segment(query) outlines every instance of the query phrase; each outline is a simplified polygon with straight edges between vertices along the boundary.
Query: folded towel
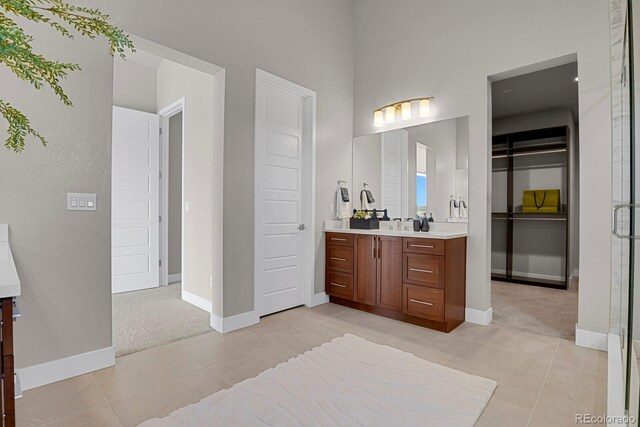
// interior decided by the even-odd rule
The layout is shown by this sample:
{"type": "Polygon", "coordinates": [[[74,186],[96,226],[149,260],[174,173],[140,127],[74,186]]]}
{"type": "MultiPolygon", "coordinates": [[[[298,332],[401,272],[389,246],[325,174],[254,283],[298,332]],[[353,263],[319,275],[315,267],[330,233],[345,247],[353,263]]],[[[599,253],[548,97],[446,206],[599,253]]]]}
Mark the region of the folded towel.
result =
{"type": "Polygon", "coordinates": [[[365,191],[368,203],[370,204],[375,202],[375,200],[371,191],[369,190],[363,190],[365,191]]]}
{"type": "Polygon", "coordinates": [[[341,196],[343,201],[344,202],[348,202],[350,201],[349,196],[348,189],[344,187],[340,187],[341,196]]]}
{"type": "Polygon", "coordinates": [[[351,217],[351,207],[347,191],[347,199],[345,202],[344,198],[343,187],[338,186],[336,190],[336,209],[335,213],[337,219],[347,219],[351,217]]]}
{"type": "Polygon", "coordinates": [[[372,194],[369,190],[362,190],[360,194],[361,208],[363,210],[369,210],[370,208],[370,204],[374,203],[375,201],[372,194]]]}

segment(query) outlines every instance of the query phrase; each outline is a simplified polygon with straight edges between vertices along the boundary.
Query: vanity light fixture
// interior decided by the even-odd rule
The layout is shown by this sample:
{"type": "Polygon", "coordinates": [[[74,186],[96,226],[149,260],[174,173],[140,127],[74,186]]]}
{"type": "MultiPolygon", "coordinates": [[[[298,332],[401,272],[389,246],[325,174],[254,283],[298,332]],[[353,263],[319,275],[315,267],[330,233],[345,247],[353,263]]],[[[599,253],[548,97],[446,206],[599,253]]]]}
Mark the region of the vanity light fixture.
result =
{"type": "Polygon", "coordinates": [[[411,118],[411,103],[409,102],[403,102],[401,105],[401,115],[403,120],[410,120],[411,118]]]}
{"type": "Polygon", "coordinates": [[[429,116],[430,114],[430,99],[423,99],[419,101],[419,114],[421,118],[425,118],[429,116]]]}
{"type": "Polygon", "coordinates": [[[374,127],[381,127],[383,124],[383,114],[382,110],[378,110],[374,112],[374,127]]]}
{"type": "Polygon", "coordinates": [[[388,106],[384,108],[385,112],[385,119],[386,123],[393,123],[395,122],[396,108],[395,106],[388,106]]]}
{"type": "Polygon", "coordinates": [[[419,106],[419,117],[424,118],[428,117],[430,113],[430,102],[434,97],[428,97],[426,98],[417,98],[405,100],[393,103],[374,111],[374,127],[382,127],[386,121],[386,123],[394,123],[397,115],[401,116],[402,120],[410,120],[412,117],[412,103],[417,102],[419,106]]]}

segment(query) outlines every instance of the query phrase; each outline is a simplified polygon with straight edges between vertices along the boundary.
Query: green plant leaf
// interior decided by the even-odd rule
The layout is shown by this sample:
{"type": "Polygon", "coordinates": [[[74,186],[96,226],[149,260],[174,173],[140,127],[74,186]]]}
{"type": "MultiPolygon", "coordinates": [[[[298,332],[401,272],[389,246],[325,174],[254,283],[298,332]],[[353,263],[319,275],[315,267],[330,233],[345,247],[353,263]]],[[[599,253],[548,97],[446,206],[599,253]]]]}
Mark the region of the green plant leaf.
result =
{"type": "MultiPolygon", "coordinates": [[[[60,62],[48,59],[34,51],[32,45],[33,38],[24,31],[9,15],[18,16],[33,22],[46,24],[65,37],[74,38],[73,32],[92,39],[101,36],[107,39],[111,56],[117,53],[124,58],[126,50],[135,52],[133,44],[125,32],[109,23],[110,17],[98,10],[69,4],[59,0],[0,0],[0,63],[8,68],[16,77],[29,83],[37,90],[46,86],[53,90],[64,105],[72,106],[72,102],[61,87],[61,80],[67,78],[69,72],[81,69],[78,64],[60,62]]],[[[46,145],[45,139],[30,127],[28,117],[0,98],[0,112],[7,123],[9,135],[5,143],[6,147],[16,152],[24,150],[26,136],[31,135],[46,145]]]]}

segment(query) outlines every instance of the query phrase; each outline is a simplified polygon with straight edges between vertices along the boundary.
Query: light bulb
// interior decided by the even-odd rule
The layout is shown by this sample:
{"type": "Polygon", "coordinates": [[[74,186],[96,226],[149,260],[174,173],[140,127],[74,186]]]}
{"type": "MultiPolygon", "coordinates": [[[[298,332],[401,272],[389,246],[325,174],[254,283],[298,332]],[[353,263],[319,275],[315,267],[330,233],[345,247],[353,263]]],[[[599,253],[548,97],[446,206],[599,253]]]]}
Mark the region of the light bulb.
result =
{"type": "Polygon", "coordinates": [[[395,106],[389,106],[385,108],[385,119],[387,123],[394,123],[395,121],[395,114],[396,116],[395,106]]]}
{"type": "Polygon", "coordinates": [[[382,110],[378,110],[374,112],[374,127],[382,127],[383,125],[383,114],[382,110]]]}
{"type": "Polygon", "coordinates": [[[430,112],[430,100],[428,99],[421,99],[419,103],[419,113],[420,117],[424,118],[429,116],[430,112]]]}
{"type": "Polygon", "coordinates": [[[411,103],[409,102],[403,102],[401,105],[401,111],[402,119],[405,120],[410,120],[411,118],[411,103]]]}

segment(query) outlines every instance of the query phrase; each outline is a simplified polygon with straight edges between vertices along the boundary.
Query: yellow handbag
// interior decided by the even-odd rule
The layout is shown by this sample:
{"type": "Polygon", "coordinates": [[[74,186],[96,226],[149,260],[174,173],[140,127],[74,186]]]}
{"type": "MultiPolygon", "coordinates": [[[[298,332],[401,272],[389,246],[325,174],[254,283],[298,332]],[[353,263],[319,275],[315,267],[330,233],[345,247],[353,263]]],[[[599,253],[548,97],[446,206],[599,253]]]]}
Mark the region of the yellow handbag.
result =
{"type": "Polygon", "coordinates": [[[545,190],[526,190],[523,192],[522,211],[524,213],[559,213],[561,204],[560,193],[560,189],[547,189],[545,190]]]}

